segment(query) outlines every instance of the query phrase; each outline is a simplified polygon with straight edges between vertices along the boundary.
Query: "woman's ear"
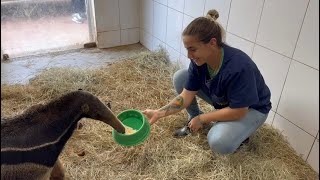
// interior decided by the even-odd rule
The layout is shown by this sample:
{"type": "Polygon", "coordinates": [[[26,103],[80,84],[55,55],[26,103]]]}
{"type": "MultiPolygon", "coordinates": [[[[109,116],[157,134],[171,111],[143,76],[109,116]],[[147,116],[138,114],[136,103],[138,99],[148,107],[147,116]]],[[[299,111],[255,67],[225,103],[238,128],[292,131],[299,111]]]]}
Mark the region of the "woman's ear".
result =
{"type": "Polygon", "coordinates": [[[211,38],[210,42],[209,40],[210,45],[216,46],[217,44],[217,42],[216,38],[211,38]]]}

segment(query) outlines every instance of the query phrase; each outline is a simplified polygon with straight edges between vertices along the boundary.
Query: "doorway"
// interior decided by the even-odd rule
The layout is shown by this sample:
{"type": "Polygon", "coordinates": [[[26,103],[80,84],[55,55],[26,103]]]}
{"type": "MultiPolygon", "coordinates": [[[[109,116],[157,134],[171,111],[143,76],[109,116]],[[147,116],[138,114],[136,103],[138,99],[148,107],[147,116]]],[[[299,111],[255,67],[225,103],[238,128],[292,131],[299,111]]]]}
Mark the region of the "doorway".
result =
{"type": "Polygon", "coordinates": [[[11,57],[18,57],[42,53],[58,51],[81,48],[86,43],[94,41],[92,37],[92,28],[91,11],[90,11],[92,4],[86,0],[1,0],[1,50],[11,57]]]}

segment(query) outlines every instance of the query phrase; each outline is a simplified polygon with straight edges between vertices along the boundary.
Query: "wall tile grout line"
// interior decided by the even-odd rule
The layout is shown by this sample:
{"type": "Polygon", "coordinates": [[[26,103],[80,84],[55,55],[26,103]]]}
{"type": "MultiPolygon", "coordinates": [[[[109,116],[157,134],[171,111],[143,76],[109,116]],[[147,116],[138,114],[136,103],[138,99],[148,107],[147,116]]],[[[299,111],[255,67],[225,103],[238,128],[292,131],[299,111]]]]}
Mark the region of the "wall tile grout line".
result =
{"type": "Polygon", "coordinates": [[[301,26],[299,30],[298,36],[296,41],[294,49],[292,53],[291,58],[293,59],[294,54],[299,40],[302,29],[305,19],[308,9],[310,2],[310,0],[309,0],[305,11],[304,16],[302,21],[301,26]]]}
{"type": "Polygon", "coordinates": [[[276,112],[275,116],[276,114],[288,121],[292,124],[297,127],[301,130],[303,131],[314,138],[315,138],[317,137],[313,135],[308,132],[300,127],[300,126],[297,125],[288,119],[284,117],[284,116],[276,112]]]}
{"type": "MultiPolygon", "coordinates": [[[[255,39],[254,42],[254,48],[256,46],[257,42],[256,43],[258,35],[260,27],[260,25],[263,13],[264,8],[265,0],[263,0],[262,8],[259,19],[258,26],[256,33],[255,39]]],[[[253,55],[254,51],[252,51],[251,56],[252,59],[253,55]]]]}
{"type": "MultiPolygon", "coordinates": [[[[289,65],[286,75],[284,83],[283,83],[279,98],[277,105],[276,106],[275,111],[278,115],[278,111],[279,105],[280,104],[283,91],[286,84],[287,79],[289,74],[291,65],[292,64],[292,60],[291,58],[289,65]]],[[[272,124],[273,124],[275,117],[272,122],[272,124]]]]}
{"type": "Polygon", "coordinates": [[[254,44],[254,47],[258,45],[259,46],[271,51],[277,54],[292,60],[299,63],[309,67],[310,68],[315,69],[313,70],[319,71],[319,69],[317,69],[309,65],[299,61],[290,57],[280,53],[265,46],[261,45],[257,43],[255,43],[242,37],[235,34],[231,32],[226,31],[229,33],[241,39],[245,40],[254,44]]]}
{"type": "MultiPolygon", "coordinates": [[[[185,13],[184,15],[185,7],[185,1],[187,0],[183,0],[184,2],[183,6],[182,21],[182,32],[184,31],[183,22],[184,24],[185,13]]],[[[181,32],[180,43],[179,58],[178,58],[181,62],[181,57],[180,59],[182,52],[183,45],[182,47],[181,44],[182,42],[183,44],[182,40],[183,41],[182,37],[182,33],[181,32]]]]}
{"type": "Polygon", "coordinates": [[[314,146],[317,139],[318,138],[316,138],[318,134],[319,134],[319,130],[316,136],[316,137],[315,137],[310,149],[305,161],[307,162],[308,159],[312,150],[313,146],[314,146]]]}
{"type": "Polygon", "coordinates": [[[230,16],[232,3],[232,0],[230,2],[228,14],[228,17],[226,27],[226,32],[228,32],[228,28],[230,16]]]}
{"type": "Polygon", "coordinates": [[[313,69],[314,70],[319,71],[319,69],[317,69],[311,66],[297,60],[293,59],[292,60],[294,61],[301,64],[313,69]]]}
{"type": "Polygon", "coordinates": [[[202,12],[203,16],[206,16],[205,8],[206,6],[206,1],[208,0],[204,0],[204,1],[203,14],[202,12]]]}
{"type": "MultiPolygon", "coordinates": [[[[185,13],[178,10],[168,6],[165,6],[169,9],[171,9],[181,13],[183,14],[185,13]]],[[[183,10],[184,12],[184,9],[183,10]]]]}
{"type": "Polygon", "coordinates": [[[162,3],[155,0],[152,0],[157,3],[165,6],[168,7],[168,6],[162,3]]]}
{"type": "Polygon", "coordinates": [[[307,161],[309,157],[311,152],[316,140],[316,138],[314,138],[314,140],[311,146],[307,156],[305,160],[307,163],[307,161]]]}
{"type": "MultiPolygon", "coordinates": [[[[183,14],[185,13],[173,8],[168,5],[163,4],[157,1],[153,0],[155,4],[156,3],[157,3],[166,7],[169,9],[171,9],[181,13],[183,14]]],[[[185,0],[184,1],[184,6],[185,4],[185,0]]],[[[184,8],[183,9],[184,11],[184,8]]]]}
{"type": "Polygon", "coordinates": [[[127,30],[141,28],[139,27],[132,27],[130,28],[124,28],[119,30],[127,30]]]}

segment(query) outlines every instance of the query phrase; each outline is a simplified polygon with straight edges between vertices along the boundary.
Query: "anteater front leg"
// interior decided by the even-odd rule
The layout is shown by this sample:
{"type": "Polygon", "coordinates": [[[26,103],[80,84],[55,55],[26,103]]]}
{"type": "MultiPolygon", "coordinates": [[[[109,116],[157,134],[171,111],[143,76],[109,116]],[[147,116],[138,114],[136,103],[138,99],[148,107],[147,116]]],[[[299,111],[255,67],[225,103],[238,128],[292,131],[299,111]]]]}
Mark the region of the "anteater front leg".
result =
{"type": "Polygon", "coordinates": [[[50,180],[64,180],[65,178],[65,171],[63,166],[60,160],[58,159],[55,164],[53,168],[50,176],[50,180]]]}

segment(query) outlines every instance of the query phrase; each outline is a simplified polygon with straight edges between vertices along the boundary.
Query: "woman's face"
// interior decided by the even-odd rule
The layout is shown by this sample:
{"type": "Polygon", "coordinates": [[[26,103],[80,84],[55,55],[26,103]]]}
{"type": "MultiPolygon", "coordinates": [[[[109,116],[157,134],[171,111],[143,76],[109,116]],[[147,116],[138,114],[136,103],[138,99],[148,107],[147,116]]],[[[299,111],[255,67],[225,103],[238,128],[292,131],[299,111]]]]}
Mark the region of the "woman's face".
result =
{"type": "Polygon", "coordinates": [[[188,58],[192,60],[197,66],[200,66],[208,62],[210,56],[212,56],[213,51],[214,53],[213,49],[216,43],[214,38],[208,43],[206,43],[206,44],[202,42],[197,40],[198,39],[192,36],[183,36],[183,40],[184,46],[187,50],[188,54],[188,58]]]}

